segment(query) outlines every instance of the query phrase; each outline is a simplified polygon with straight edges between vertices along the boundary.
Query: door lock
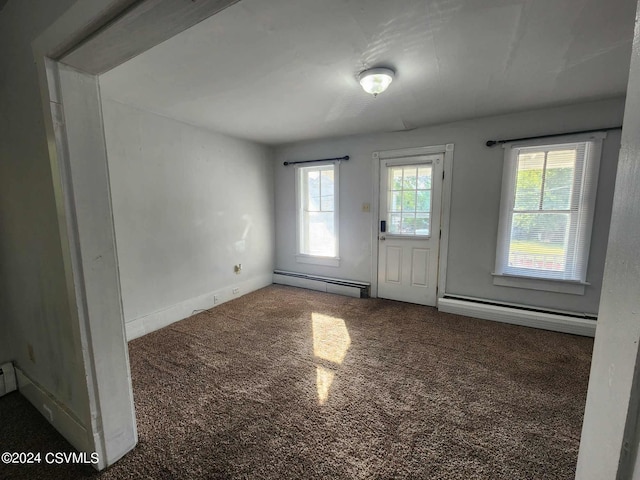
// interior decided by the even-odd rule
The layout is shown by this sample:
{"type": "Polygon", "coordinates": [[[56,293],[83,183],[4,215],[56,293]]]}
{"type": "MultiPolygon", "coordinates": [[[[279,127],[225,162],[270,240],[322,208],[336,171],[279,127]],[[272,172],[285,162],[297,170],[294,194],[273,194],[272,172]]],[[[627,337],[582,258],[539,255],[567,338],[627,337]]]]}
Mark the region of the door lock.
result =
{"type": "Polygon", "coordinates": [[[379,238],[380,241],[385,241],[386,239],[386,237],[381,235],[379,238]]]}

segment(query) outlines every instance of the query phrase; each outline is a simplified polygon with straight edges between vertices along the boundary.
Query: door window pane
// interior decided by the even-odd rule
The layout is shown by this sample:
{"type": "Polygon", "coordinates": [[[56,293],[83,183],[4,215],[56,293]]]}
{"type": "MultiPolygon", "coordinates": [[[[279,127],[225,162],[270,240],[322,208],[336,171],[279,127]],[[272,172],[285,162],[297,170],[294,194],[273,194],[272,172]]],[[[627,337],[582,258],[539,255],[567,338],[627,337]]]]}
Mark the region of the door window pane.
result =
{"type": "Polygon", "coordinates": [[[416,208],[416,190],[406,191],[406,189],[403,193],[402,212],[415,212],[416,208]]]}
{"type": "Polygon", "coordinates": [[[430,220],[432,197],[432,165],[425,165],[396,166],[388,168],[389,176],[388,205],[388,233],[399,235],[430,235],[430,220]]]}
{"type": "Polygon", "coordinates": [[[418,191],[417,194],[416,212],[431,212],[431,197],[430,190],[424,190],[422,191],[418,191]]]}
{"type": "Polygon", "coordinates": [[[430,214],[426,213],[416,213],[416,227],[415,231],[416,235],[428,235],[430,230],[430,214]]]}
{"type": "Polygon", "coordinates": [[[431,189],[431,179],[432,181],[431,172],[431,167],[419,167],[418,170],[418,182],[417,189],[431,189]]]}
{"type": "Polygon", "coordinates": [[[389,212],[401,212],[402,210],[402,196],[403,192],[401,191],[392,191],[391,193],[390,191],[391,200],[391,204],[389,210],[389,212]]]}
{"type": "Polygon", "coordinates": [[[401,233],[406,234],[415,234],[415,213],[402,213],[402,226],[401,233]]]}

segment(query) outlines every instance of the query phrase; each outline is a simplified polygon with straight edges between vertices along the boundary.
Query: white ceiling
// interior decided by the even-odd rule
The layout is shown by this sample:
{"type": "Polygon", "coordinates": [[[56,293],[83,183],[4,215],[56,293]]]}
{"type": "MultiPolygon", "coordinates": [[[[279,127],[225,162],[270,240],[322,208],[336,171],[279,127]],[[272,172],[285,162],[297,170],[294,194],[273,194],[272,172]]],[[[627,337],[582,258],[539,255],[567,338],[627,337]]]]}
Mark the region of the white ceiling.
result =
{"type": "Polygon", "coordinates": [[[341,135],[396,130],[531,108],[622,95],[626,92],[636,0],[244,0],[101,76],[102,96],[218,132],[265,143],[274,144],[341,135]],[[398,74],[388,91],[375,98],[362,91],[356,78],[360,70],[378,66],[393,67],[398,74]]]}

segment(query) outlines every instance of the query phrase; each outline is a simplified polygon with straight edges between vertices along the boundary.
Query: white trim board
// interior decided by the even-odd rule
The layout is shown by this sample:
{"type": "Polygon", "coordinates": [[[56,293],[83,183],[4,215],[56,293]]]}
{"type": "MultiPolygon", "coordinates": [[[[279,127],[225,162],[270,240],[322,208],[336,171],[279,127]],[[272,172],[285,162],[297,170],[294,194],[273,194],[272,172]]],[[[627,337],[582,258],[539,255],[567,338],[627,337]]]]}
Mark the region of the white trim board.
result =
{"type": "Polygon", "coordinates": [[[127,342],[194,315],[198,311],[207,310],[216,306],[272,284],[273,280],[272,274],[264,274],[245,281],[232,284],[220,289],[184,301],[141,317],[126,321],[125,325],[127,342]],[[237,293],[233,293],[235,289],[239,289],[237,293]]]}
{"type": "Polygon", "coordinates": [[[584,336],[595,337],[596,321],[568,316],[560,314],[531,311],[505,306],[483,304],[471,301],[448,298],[440,298],[438,304],[438,310],[443,312],[457,314],[476,318],[542,329],[584,336]]]}
{"type": "Polygon", "coordinates": [[[39,80],[55,200],[58,216],[60,243],[72,325],[71,332],[76,360],[83,364],[87,390],[77,393],[88,398],[78,400],[89,405],[88,412],[76,420],[88,430],[100,457],[99,470],[117,461],[137,444],[137,433],[119,281],[102,119],[97,77],[84,73],[91,63],[96,70],[116,65],[189,27],[236,0],[218,0],[206,2],[177,2],[170,0],[101,0],[97,1],[77,1],[31,43],[39,80]],[[56,60],[69,51],[76,69],[60,66],[56,60]],[[171,24],[169,29],[157,22],[163,18],[171,24]],[[155,28],[125,28],[132,25],[155,28]]]}
{"type": "MultiPolygon", "coordinates": [[[[67,441],[80,452],[93,453],[94,449],[87,430],[73,414],[61,404],[45,389],[29,377],[19,368],[15,368],[19,392],[28,400],[67,441]]],[[[101,458],[101,462],[105,461],[101,458]]]]}

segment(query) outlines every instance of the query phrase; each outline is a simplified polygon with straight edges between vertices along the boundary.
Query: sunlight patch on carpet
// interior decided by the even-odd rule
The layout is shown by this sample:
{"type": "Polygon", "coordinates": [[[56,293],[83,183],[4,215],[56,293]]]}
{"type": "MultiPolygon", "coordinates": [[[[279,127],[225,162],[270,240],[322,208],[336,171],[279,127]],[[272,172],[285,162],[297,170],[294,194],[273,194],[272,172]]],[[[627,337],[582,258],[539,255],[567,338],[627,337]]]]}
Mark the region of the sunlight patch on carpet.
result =
{"type": "Polygon", "coordinates": [[[334,378],[335,374],[334,372],[328,369],[321,366],[316,366],[316,378],[318,401],[319,405],[323,405],[327,402],[329,395],[329,390],[334,378]]]}
{"type": "Polygon", "coordinates": [[[347,329],[343,319],[333,317],[313,312],[312,317],[313,340],[314,348],[314,355],[319,358],[338,364],[342,363],[351,344],[351,340],[347,329]]]}
{"type": "MultiPolygon", "coordinates": [[[[314,356],[320,359],[339,365],[343,362],[351,343],[351,340],[344,320],[315,312],[312,312],[312,325],[314,352],[314,356]]],[[[317,364],[316,371],[316,382],[318,401],[319,405],[324,405],[328,401],[330,388],[335,376],[335,372],[317,364]]]]}

